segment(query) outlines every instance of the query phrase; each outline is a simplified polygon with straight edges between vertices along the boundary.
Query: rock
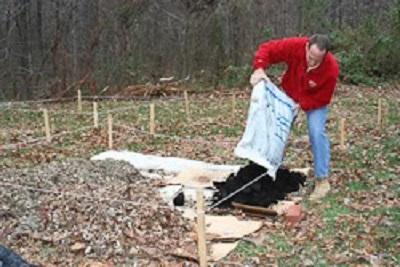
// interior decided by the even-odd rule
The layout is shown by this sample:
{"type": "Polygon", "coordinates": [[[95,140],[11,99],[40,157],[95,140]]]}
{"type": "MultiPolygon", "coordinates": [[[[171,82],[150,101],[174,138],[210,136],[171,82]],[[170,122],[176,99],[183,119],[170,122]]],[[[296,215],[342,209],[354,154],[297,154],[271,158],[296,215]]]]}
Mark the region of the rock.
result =
{"type": "Polygon", "coordinates": [[[314,266],[315,265],[313,261],[310,259],[306,259],[303,261],[303,265],[306,266],[314,266]]]}
{"type": "Polygon", "coordinates": [[[76,252],[82,250],[86,248],[86,245],[85,244],[80,242],[77,242],[75,243],[70,247],[71,251],[76,252]]]}
{"type": "Polygon", "coordinates": [[[129,251],[129,255],[134,256],[138,255],[139,251],[136,247],[131,247],[131,249],[129,251]]]}

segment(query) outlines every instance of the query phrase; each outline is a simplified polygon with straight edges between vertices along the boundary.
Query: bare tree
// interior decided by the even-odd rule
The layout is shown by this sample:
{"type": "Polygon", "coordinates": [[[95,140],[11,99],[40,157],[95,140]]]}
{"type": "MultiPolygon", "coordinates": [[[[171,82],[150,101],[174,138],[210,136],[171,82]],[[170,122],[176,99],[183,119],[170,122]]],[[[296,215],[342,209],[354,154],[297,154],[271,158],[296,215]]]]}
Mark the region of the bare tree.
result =
{"type": "MultiPolygon", "coordinates": [[[[89,1],[69,0],[1,0],[0,5],[0,97],[25,99],[55,95],[60,96],[73,93],[74,85],[80,84],[82,89],[94,94],[99,86],[113,85],[122,86],[133,83],[156,82],[163,76],[174,76],[178,78],[205,79],[217,81],[223,76],[229,66],[244,66],[250,63],[253,51],[259,43],[267,39],[292,35],[304,35],[319,31],[328,32],[334,29],[345,29],[349,27],[357,27],[366,17],[383,15],[396,0],[367,1],[359,0],[271,0],[267,1],[257,0],[157,0],[153,1],[141,0],[93,0],[89,1]]],[[[387,17],[381,16],[379,21],[380,25],[387,25],[387,17]]]]}

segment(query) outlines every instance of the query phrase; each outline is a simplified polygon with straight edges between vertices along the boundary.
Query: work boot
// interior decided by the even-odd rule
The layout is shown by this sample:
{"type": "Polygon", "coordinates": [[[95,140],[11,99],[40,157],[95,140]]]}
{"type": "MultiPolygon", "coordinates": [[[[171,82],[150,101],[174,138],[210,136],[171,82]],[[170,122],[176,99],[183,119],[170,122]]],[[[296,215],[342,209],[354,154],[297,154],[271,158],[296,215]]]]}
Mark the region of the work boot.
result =
{"type": "Polygon", "coordinates": [[[326,178],[325,180],[317,181],[316,180],[314,192],[310,195],[309,200],[311,201],[315,201],[320,199],[326,196],[326,195],[330,190],[330,185],[326,178]]]}

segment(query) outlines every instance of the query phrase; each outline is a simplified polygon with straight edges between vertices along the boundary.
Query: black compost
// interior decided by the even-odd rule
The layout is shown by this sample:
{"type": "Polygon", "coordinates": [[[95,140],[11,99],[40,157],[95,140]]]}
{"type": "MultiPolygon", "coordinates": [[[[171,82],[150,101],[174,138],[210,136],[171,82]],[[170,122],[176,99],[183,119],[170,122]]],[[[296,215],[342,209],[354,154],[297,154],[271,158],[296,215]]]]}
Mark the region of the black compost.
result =
{"type": "MultiPolygon", "coordinates": [[[[218,207],[223,208],[230,207],[233,202],[249,205],[267,207],[272,204],[277,203],[277,201],[285,199],[288,193],[299,191],[301,185],[303,187],[306,180],[306,176],[298,172],[289,171],[287,168],[280,168],[277,172],[275,182],[270,176],[266,174],[258,181],[233,196],[225,201],[218,205],[218,207]]],[[[266,173],[267,169],[250,161],[250,163],[239,170],[236,175],[232,173],[225,182],[213,182],[217,190],[214,194],[213,199],[213,203],[216,203],[226,197],[231,193],[263,174],[266,173]]]]}

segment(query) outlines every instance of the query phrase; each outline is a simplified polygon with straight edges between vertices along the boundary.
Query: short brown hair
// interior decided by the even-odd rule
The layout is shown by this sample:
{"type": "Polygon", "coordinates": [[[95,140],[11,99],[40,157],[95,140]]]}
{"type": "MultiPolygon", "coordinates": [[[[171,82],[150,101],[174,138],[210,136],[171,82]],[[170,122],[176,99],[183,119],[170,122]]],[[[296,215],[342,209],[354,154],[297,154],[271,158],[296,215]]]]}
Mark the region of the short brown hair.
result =
{"type": "Polygon", "coordinates": [[[324,50],[329,51],[331,47],[330,40],[328,36],[323,34],[313,34],[309,39],[309,46],[313,45],[315,44],[321,51],[324,50]]]}

